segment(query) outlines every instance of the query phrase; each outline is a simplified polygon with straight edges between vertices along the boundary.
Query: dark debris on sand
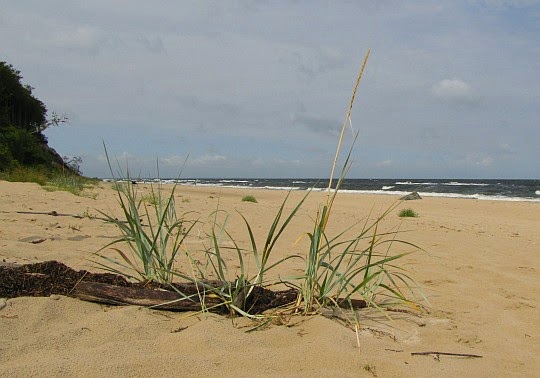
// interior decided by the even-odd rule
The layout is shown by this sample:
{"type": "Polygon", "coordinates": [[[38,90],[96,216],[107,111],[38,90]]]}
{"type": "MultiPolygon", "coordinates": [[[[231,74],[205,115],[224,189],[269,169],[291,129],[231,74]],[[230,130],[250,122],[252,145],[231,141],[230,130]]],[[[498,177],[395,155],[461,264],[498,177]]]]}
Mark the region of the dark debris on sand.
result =
{"type": "Polygon", "coordinates": [[[46,261],[48,262],[30,264],[12,267],[8,266],[0,266],[0,297],[11,298],[25,296],[49,296],[53,294],[63,295],[67,295],[71,292],[78,282],[82,280],[110,284],[118,286],[128,286],[129,282],[124,277],[109,273],[91,273],[84,270],[78,271],[72,269],[62,263],[55,261],[46,261]]]}
{"type": "MultiPolygon", "coordinates": [[[[129,282],[122,276],[110,273],[91,273],[84,270],[78,271],[74,270],[62,263],[55,261],[15,266],[0,266],[0,297],[7,298],[12,298],[24,296],[45,297],[53,294],[70,296],[81,281],[110,285],[114,287],[136,288],[143,289],[149,292],[157,290],[165,290],[175,293],[179,291],[186,295],[196,294],[198,289],[193,283],[174,283],[174,288],[169,285],[161,285],[150,283],[129,282]]],[[[294,302],[297,297],[298,292],[293,289],[282,291],[272,291],[256,285],[245,302],[244,307],[251,314],[256,314],[294,302]]],[[[207,284],[218,286],[223,283],[216,281],[206,281],[207,284]]],[[[215,312],[224,313],[224,306],[219,306],[215,312]]]]}

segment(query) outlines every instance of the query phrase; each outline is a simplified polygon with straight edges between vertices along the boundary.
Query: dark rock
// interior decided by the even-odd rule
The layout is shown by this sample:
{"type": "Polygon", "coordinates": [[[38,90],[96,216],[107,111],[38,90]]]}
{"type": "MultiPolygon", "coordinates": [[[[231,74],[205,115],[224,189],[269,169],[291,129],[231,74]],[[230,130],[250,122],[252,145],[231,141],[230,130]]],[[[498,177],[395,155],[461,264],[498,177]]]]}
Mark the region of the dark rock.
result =
{"type": "Polygon", "coordinates": [[[415,191],[413,191],[413,192],[400,198],[400,200],[417,200],[422,199],[420,195],[415,191]]]}

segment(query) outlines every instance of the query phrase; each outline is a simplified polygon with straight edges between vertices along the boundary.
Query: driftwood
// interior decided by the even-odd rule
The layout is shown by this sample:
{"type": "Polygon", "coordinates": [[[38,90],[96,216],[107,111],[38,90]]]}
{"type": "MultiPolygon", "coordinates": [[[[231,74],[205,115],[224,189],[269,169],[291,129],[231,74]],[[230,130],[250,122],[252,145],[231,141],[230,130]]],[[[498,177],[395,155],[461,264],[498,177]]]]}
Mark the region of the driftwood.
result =
{"type": "MultiPolygon", "coordinates": [[[[125,287],[95,282],[81,281],[69,295],[78,298],[82,300],[115,305],[135,305],[154,308],[163,310],[182,311],[199,311],[202,309],[200,301],[197,296],[191,299],[185,299],[178,293],[173,291],[158,289],[150,289],[133,286],[134,287],[125,287]]],[[[223,304],[222,299],[214,295],[207,294],[204,299],[205,307],[211,307],[218,306],[223,304]]]]}
{"type": "MultiPolygon", "coordinates": [[[[91,273],[84,270],[76,271],[59,262],[53,261],[24,265],[0,266],[0,298],[11,298],[23,296],[48,296],[55,294],[75,297],[82,300],[115,305],[137,305],[164,310],[183,311],[200,311],[203,305],[211,311],[219,313],[227,312],[226,301],[215,294],[212,289],[229,285],[234,288],[234,283],[206,280],[195,283],[190,282],[167,285],[136,283],[127,281],[124,277],[109,273],[91,273]],[[206,293],[202,293],[203,287],[207,288],[206,293]]],[[[234,302],[236,306],[242,308],[251,314],[255,314],[292,303],[297,299],[298,291],[294,289],[279,291],[273,291],[259,286],[250,287],[250,294],[246,299],[245,294],[239,296],[242,300],[234,302]]]]}
{"type": "MultiPolygon", "coordinates": [[[[114,305],[138,305],[162,310],[181,311],[200,311],[204,307],[214,312],[225,313],[229,311],[226,299],[217,295],[219,288],[235,287],[235,283],[207,280],[168,284],[168,285],[152,283],[130,282],[120,275],[108,273],[92,273],[84,270],[76,271],[61,263],[54,261],[24,265],[10,264],[0,264],[0,298],[11,298],[23,296],[49,296],[53,294],[71,296],[82,300],[114,305]]],[[[234,305],[251,314],[258,314],[270,309],[287,305],[297,301],[298,291],[294,289],[279,291],[273,291],[260,286],[253,286],[246,288],[237,295],[234,305]]],[[[358,299],[342,300],[337,299],[336,304],[345,309],[352,307],[356,309],[367,307],[366,302],[358,299]]]]}

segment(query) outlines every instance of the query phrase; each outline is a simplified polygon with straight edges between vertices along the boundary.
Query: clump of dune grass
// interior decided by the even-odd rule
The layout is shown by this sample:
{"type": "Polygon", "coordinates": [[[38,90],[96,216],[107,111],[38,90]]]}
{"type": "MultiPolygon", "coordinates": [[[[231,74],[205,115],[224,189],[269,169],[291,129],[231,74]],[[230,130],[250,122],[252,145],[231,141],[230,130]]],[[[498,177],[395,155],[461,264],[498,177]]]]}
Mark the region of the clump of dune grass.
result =
{"type": "Polygon", "coordinates": [[[258,202],[256,198],[254,196],[250,195],[247,195],[242,198],[243,203],[244,202],[249,202],[256,203],[258,202]]]}
{"type": "Polygon", "coordinates": [[[86,186],[85,180],[78,176],[67,174],[57,174],[50,178],[47,182],[43,189],[50,191],[66,191],[71,193],[75,195],[81,195],[86,186]]]}
{"type": "Polygon", "coordinates": [[[413,210],[414,209],[409,208],[405,208],[405,209],[400,210],[398,214],[399,217],[418,217],[418,213],[413,210]]]}
{"type": "Polygon", "coordinates": [[[48,191],[66,191],[79,196],[81,195],[84,189],[90,188],[96,185],[97,180],[92,179],[79,175],[58,170],[53,170],[38,166],[34,167],[18,166],[9,170],[0,173],[0,179],[13,182],[32,182],[38,184],[48,191]]]}
{"type": "Polygon", "coordinates": [[[157,206],[160,205],[159,201],[161,200],[159,195],[157,195],[156,191],[152,190],[151,191],[151,192],[145,195],[143,195],[141,199],[148,204],[153,206],[157,206]]]}
{"type": "Polygon", "coordinates": [[[193,252],[186,248],[185,252],[190,264],[188,273],[178,271],[173,274],[180,278],[195,283],[200,289],[199,299],[204,311],[208,310],[204,304],[204,300],[208,295],[217,296],[223,301],[221,305],[227,307],[231,315],[238,314],[254,319],[261,319],[266,315],[253,315],[250,308],[245,308],[246,301],[256,286],[264,286],[270,284],[265,277],[268,272],[287,260],[299,257],[293,255],[271,262],[270,257],[277,242],[303,203],[307,195],[287,215],[284,211],[288,196],[285,199],[278,210],[268,231],[263,245],[259,245],[255,239],[251,225],[241,213],[249,236],[250,248],[241,248],[226,229],[230,215],[218,208],[212,215],[209,221],[210,230],[206,235],[202,260],[196,260],[193,252]],[[238,268],[232,272],[224,259],[232,253],[237,257],[234,261],[238,268]],[[250,273],[246,267],[255,264],[255,273],[250,273]],[[214,285],[208,285],[208,279],[213,279],[214,285]],[[215,285],[216,279],[222,285],[215,285]]]}
{"type": "Polygon", "coordinates": [[[12,182],[31,182],[36,183],[42,186],[46,185],[50,175],[43,167],[33,167],[17,166],[17,167],[10,169],[0,173],[0,179],[12,182]]]}
{"type": "Polygon", "coordinates": [[[114,182],[113,186],[117,194],[117,199],[125,220],[119,220],[115,216],[99,211],[105,218],[107,222],[114,224],[121,232],[121,236],[104,246],[95,255],[100,259],[93,261],[99,266],[105,270],[141,281],[153,281],[161,283],[170,283],[174,275],[176,258],[186,237],[195,225],[196,221],[188,221],[185,214],[178,215],[175,208],[175,191],[178,184],[174,184],[168,196],[163,196],[163,188],[160,182],[156,190],[152,184],[150,196],[152,200],[149,206],[143,206],[143,199],[139,195],[137,186],[133,184],[127,169],[123,179],[116,179],[105,147],[106,156],[114,182]],[[114,259],[102,254],[103,250],[108,248],[116,251],[121,260],[114,259]],[[129,247],[127,253],[116,246],[121,245],[129,247]]]}

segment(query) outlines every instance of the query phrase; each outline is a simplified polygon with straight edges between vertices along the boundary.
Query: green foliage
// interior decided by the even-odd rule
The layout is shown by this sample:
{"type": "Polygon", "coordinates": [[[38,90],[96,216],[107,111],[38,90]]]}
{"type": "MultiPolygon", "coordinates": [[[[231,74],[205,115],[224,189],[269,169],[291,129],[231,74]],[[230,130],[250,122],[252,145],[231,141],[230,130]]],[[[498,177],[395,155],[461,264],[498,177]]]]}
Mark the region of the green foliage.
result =
{"type": "Polygon", "coordinates": [[[100,211],[107,221],[119,228],[122,236],[103,247],[95,254],[106,262],[95,261],[98,265],[107,270],[117,274],[122,274],[134,279],[145,281],[155,281],[161,283],[171,283],[174,274],[175,260],[184,240],[196,223],[186,221],[183,216],[178,216],[175,209],[174,196],[175,186],[167,198],[162,198],[161,187],[156,190],[157,201],[150,205],[150,211],[147,206],[142,206],[143,199],[139,199],[136,187],[129,180],[122,185],[117,185],[116,189],[119,203],[126,221],[120,221],[115,217],[100,211]],[[121,257],[121,261],[100,254],[101,251],[110,247],[121,257]],[[115,246],[118,244],[127,245],[129,253],[124,252],[115,246]],[[191,223],[188,229],[184,226],[191,223]]]}
{"type": "Polygon", "coordinates": [[[241,214],[240,214],[244,220],[250,238],[251,246],[251,250],[257,269],[257,273],[253,280],[257,284],[262,284],[264,281],[264,275],[272,268],[289,259],[299,257],[293,255],[281,260],[267,267],[272,250],[282,234],[286,229],[288,225],[301,207],[309,194],[309,191],[289,214],[282,223],[280,223],[282,218],[284,209],[289,195],[285,199],[281,205],[270,227],[263,247],[262,248],[258,248],[252,229],[247,219],[241,214]]]}
{"type": "Polygon", "coordinates": [[[0,163],[3,171],[14,167],[18,165],[29,166],[46,165],[51,162],[52,158],[43,147],[43,139],[36,136],[25,129],[21,129],[11,125],[5,125],[1,128],[0,141],[0,163]]]}
{"type": "Polygon", "coordinates": [[[418,214],[413,210],[409,208],[405,208],[407,209],[402,209],[398,214],[399,217],[418,217],[418,214]]]}
{"type": "Polygon", "coordinates": [[[31,132],[40,132],[44,127],[47,121],[46,118],[47,109],[43,103],[32,95],[32,87],[22,84],[20,72],[11,65],[4,62],[0,62],[0,122],[2,125],[11,124],[18,128],[31,132]]]}
{"type": "Polygon", "coordinates": [[[77,195],[81,195],[82,192],[87,184],[87,180],[86,180],[80,176],[78,176],[71,174],[66,174],[58,173],[50,178],[44,188],[50,191],[67,191],[73,194],[77,195]]]}
{"type": "Polygon", "coordinates": [[[223,301],[223,305],[227,307],[231,313],[253,318],[265,317],[251,314],[251,309],[245,307],[245,300],[249,297],[256,286],[263,286],[269,283],[264,278],[268,271],[289,259],[298,258],[295,254],[269,264],[269,258],[276,243],[307,197],[308,193],[284,219],[284,209],[288,196],[284,200],[275,217],[269,229],[263,247],[259,248],[253,234],[252,228],[247,219],[242,215],[250,239],[251,247],[247,250],[240,248],[234,238],[225,230],[230,215],[222,211],[216,209],[211,220],[211,232],[207,235],[209,242],[204,249],[203,263],[197,262],[190,251],[185,250],[191,265],[192,275],[175,273],[180,277],[199,284],[202,292],[200,299],[204,307],[204,298],[209,293],[219,296],[223,301]],[[239,267],[236,273],[236,279],[232,282],[229,270],[225,261],[226,254],[231,251],[237,256],[235,262],[239,267]],[[213,287],[206,284],[207,280],[212,277],[222,282],[221,286],[213,287]],[[250,276],[247,267],[251,261],[255,262],[256,272],[254,276],[250,276]],[[250,261],[245,261],[244,253],[246,253],[250,261]],[[232,247],[224,245],[226,241],[231,243],[232,247]],[[220,221],[219,215],[224,215],[224,220],[220,221]]]}
{"type": "Polygon", "coordinates": [[[58,125],[67,122],[67,116],[60,116],[53,112],[50,118],[47,117],[47,110],[44,104],[32,94],[32,87],[23,84],[20,72],[10,65],[4,62],[0,62],[0,171],[6,172],[19,166],[45,166],[49,168],[57,168],[63,165],[62,159],[51,149],[47,145],[47,138],[41,133],[49,127],[58,125]]]}
{"type": "Polygon", "coordinates": [[[255,197],[251,195],[246,195],[248,196],[244,196],[242,199],[243,202],[249,202],[256,203],[258,202],[255,197]]]}
{"type": "Polygon", "coordinates": [[[81,157],[79,156],[70,157],[64,156],[63,159],[64,165],[69,171],[74,173],[78,175],[82,175],[82,172],[80,167],[83,161],[81,157]]]}
{"type": "Polygon", "coordinates": [[[161,199],[159,195],[153,190],[152,189],[151,193],[142,196],[142,201],[143,201],[149,204],[149,205],[156,206],[160,205],[160,201],[161,199]]]}
{"type": "Polygon", "coordinates": [[[120,221],[115,217],[100,211],[107,221],[115,225],[121,232],[121,237],[101,248],[96,254],[104,262],[94,261],[98,266],[117,274],[122,274],[134,279],[145,281],[153,281],[161,283],[170,283],[174,275],[176,257],[186,237],[197,223],[185,220],[184,215],[178,215],[175,208],[175,191],[178,184],[174,184],[170,193],[167,197],[162,197],[163,188],[161,182],[156,189],[151,185],[151,194],[152,202],[149,207],[143,205],[143,199],[139,197],[137,186],[133,184],[127,169],[124,179],[116,179],[112,169],[106,149],[105,150],[114,183],[118,201],[126,221],[120,221]],[[110,247],[121,257],[121,261],[100,254],[101,251],[110,247]],[[117,244],[128,245],[129,255],[116,247],[117,244]]]}
{"type": "Polygon", "coordinates": [[[19,166],[17,165],[13,168],[0,173],[0,179],[13,182],[33,182],[38,184],[42,186],[46,185],[48,180],[49,180],[50,174],[44,167],[36,166],[38,167],[31,167],[19,166]]]}
{"type": "Polygon", "coordinates": [[[82,195],[83,189],[91,188],[95,186],[99,180],[95,179],[91,179],[64,171],[58,169],[54,170],[42,165],[36,166],[27,166],[15,165],[14,168],[0,172],[0,179],[13,182],[32,182],[43,186],[45,190],[52,191],[67,191],[77,195],[82,195]]]}
{"type": "Polygon", "coordinates": [[[370,223],[366,221],[353,238],[343,237],[348,232],[353,232],[359,223],[343,231],[333,238],[329,238],[324,230],[322,220],[326,214],[327,208],[323,207],[316,222],[313,233],[309,233],[310,243],[310,248],[306,263],[306,273],[302,280],[302,295],[304,299],[304,311],[309,312],[325,306],[335,306],[343,302],[347,303],[350,299],[361,299],[371,306],[378,307],[380,302],[377,300],[380,295],[392,304],[399,303],[408,303],[407,296],[401,287],[405,287],[409,292],[413,292],[417,285],[395,262],[411,252],[395,254],[391,253],[390,247],[397,244],[402,244],[410,247],[414,250],[419,248],[407,242],[396,238],[398,231],[378,232],[380,222],[396,207],[394,205],[370,223]]]}

